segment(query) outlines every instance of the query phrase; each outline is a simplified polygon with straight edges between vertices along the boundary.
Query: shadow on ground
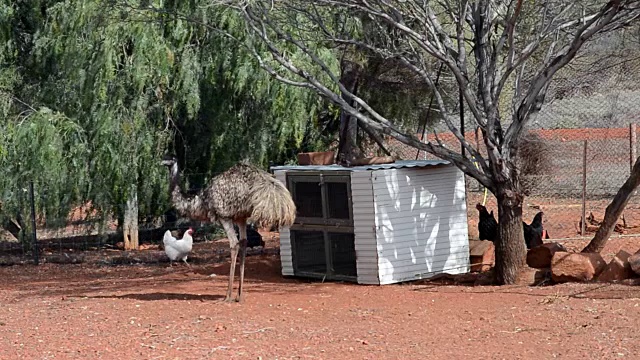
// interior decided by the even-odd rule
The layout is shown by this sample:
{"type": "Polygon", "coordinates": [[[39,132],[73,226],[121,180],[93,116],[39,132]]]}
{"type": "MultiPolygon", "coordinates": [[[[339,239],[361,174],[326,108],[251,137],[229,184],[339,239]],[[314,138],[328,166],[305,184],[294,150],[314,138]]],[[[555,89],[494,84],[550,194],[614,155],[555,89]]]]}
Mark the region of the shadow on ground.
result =
{"type": "Polygon", "coordinates": [[[173,293],[154,292],[150,293],[146,293],[117,295],[109,295],[87,296],[87,298],[98,299],[129,299],[143,301],[177,300],[186,301],[218,301],[224,299],[224,295],[203,295],[199,294],[177,293],[173,293]]]}

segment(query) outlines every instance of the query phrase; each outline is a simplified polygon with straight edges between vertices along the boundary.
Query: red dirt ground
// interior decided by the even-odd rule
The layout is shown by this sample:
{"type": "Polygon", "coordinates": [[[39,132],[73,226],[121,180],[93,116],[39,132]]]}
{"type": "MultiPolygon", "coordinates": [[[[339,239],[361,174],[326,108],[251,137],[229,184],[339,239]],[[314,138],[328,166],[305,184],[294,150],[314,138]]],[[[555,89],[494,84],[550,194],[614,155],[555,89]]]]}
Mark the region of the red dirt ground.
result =
{"type": "MultiPolygon", "coordinates": [[[[192,270],[183,265],[170,268],[164,263],[116,266],[53,264],[0,267],[0,346],[2,359],[134,359],[407,359],[414,358],[447,359],[479,358],[488,359],[595,359],[634,358],[640,351],[639,332],[640,314],[640,287],[608,284],[570,284],[545,287],[515,286],[476,286],[450,285],[443,281],[427,281],[385,286],[368,286],[345,283],[328,283],[282,278],[277,255],[248,256],[245,303],[226,304],[219,301],[226,291],[228,263],[194,261],[192,270]]],[[[622,248],[631,250],[640,247],[639,238],[612,239],[603,253],[611,254],[622,248]]],[[[223,242],[198,243],[198,254],[224,246],[223,242]]],[[[278,243],[271,238],[266,247],[271,248],[278,243]]],[[[584,244],[573,241],[569,244],[579,247],[584,244]]]]}

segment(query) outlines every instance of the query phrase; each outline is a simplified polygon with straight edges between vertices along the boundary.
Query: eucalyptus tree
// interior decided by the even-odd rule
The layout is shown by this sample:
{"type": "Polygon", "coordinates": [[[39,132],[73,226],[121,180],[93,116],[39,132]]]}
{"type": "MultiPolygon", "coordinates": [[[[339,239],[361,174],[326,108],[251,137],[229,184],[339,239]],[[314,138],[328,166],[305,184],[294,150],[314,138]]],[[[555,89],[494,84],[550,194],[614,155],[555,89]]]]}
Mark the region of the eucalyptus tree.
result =
{"type": "Polygon", "coordinates": [[[588,41],[605,32],[615,31],[637,20],[640,13],[640,0],[591,1],[579,3],[571,1],[501,1],[483,0],[437,1],[339,0],[227,1],[212,2],[233,7],[245,18],[254,45],[267,47],[271,56],[261,56],[261,67],[275,78],[290,85],[314,90],[378,133],[389,135],[403,143],[450,161],[468,175],[476,179],[497,197],[500,237],[496,244],[496,274],[498,283],[513,283],[524,261],[525,250],[522,225],[522,208],[524,196],[517,163],[518,145],[526,126],[544,102],[546,92],[555,74],[569,64],[588,41]],[[340,73],[322,59],[316,45],[318,41],[333,49],[364,49],[385,59],[393,59],[428,85],[434,96],[434,103],[448,132],[456,138],[462,151],[445,146],[437,135],[433,141],[421,141],[348,88],[340,81],[340,73]],[[458,104],[453,100],[459,93],[473,120],[482,132],[484,151],[466,140],[457,123],[458,104]],[[437,84],[434,60],[439,63],[454,77],[457,90],[453,94],[437,84]],[[365,21],[377,27],[377,36],[373,39],[352,30],[361,29],[365,21]],[[292,57],[289,47],[297,48],[304,56],[292,57]]]}

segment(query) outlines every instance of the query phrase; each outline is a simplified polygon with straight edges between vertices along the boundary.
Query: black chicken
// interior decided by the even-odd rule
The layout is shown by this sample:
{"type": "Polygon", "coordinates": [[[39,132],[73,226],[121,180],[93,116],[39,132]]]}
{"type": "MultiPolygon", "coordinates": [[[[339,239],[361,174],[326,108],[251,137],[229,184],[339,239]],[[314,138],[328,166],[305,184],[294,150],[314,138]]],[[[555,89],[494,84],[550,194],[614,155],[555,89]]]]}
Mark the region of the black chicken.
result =
{"type": "Polygon", "coordinates": [[[480,240],[488,240],[492,242],[496,241],[498,237],[498,225],[492,210],[490,214],[487,210],[483,205],[477,203],[476,207],[479,212],[479,221],[478,225],[479,237],[480,240]]]}
{"type": "MultiPolygon", "coordinates": [[[[259,246],[262,246],[264,249],[265,243],[262,239],[262,237],[259,232],[255,229],[254,225],[250,224],[252,225],[247,225],[247,248],[251,248],[259,246]]],[[[237,225],[234,225],[234,228],[239,239],[239,229],[237,225]]]]}
{"type": "Polygon", "coordinates": [[[523,222],[524,234],[525,241],[527,249],[530,249],[539,246],[543,244],[543,231],[542,220],[543,212],[538,212],[534,217],[530,225],[523,222]]]}

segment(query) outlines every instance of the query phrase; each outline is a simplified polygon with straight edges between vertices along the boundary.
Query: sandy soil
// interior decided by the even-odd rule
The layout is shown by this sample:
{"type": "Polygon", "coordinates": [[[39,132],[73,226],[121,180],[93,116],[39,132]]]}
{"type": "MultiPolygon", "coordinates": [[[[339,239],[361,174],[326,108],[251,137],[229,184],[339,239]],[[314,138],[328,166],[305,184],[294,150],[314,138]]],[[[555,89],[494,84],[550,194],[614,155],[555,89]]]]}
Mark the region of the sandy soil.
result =
{"type": "MultiPolygon", "coordinates": [[[[97,263],[0,266],[0,346],[3,359],[130,359],[405,359],[414,358],[447,359],[477,358],[492,359],[597,359],[634,358],[639,351],[640,287],[615,284],[568,284],[544,287],[518,286],[468,286],[440,281],[427,281],[378,287],[344,283],[326,283],[281,277],[278,255],[268,254],[248,256],[245,303],[229,304],[220,301],[225,293],[229,267],[224,256],[203,259],[204,253],[216,253],[227,245],[222,242],[198,243],[191,270],[183,265],[170,268],[163,262],[128,265],[101,265],[97,263]]],[[[603,253],[612,254],[621,248],[640,248],[640,238],[612,239],[603,253]]],[[[267,251],[277,245],[277,239],[268,239],[267,251]]]]}

